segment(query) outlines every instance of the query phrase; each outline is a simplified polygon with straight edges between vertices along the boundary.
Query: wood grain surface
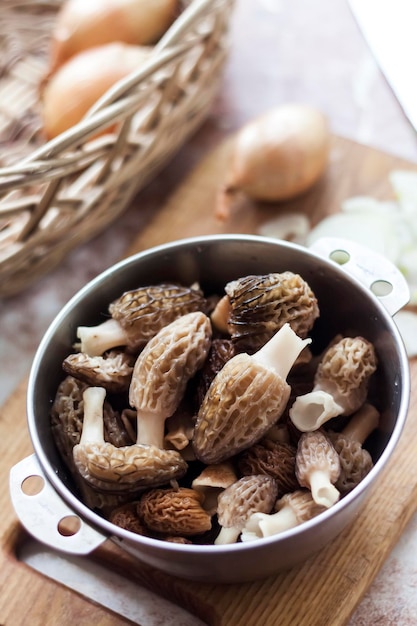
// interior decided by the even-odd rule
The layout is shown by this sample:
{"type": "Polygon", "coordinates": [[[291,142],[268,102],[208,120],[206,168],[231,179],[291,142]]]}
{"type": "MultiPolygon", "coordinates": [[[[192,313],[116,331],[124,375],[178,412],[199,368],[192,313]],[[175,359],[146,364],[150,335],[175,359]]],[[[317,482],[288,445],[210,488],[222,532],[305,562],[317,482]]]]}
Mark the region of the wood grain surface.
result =
{"type": "MultiPolygon", "coordinates": [[[[185,607],[213,626],[308,624],[312,626],[340,626],[346,623],[417,508],[417,400],[416,395],[417,365],[415,361],[410,364],[412,383],[409,415],[400,443],[359,516],[335,541],[302,565],[263,580],[251,583],[227,585],[205,584],[183,581],[154,570],[122,553],[108,540],[92,557],[185,607]]],[[[225,232],[256,232],[260,224],[280,212],[291,210],[308,212],[314,222],[326,214],[339,210],[341,201],[353,195],[368,194],[385,200],[392,196],[387,174],[395,168],[415,169],[415,165],[340,137],[334,137],[329,168],[324,179],[304,197],[277,207],[256,206],[246,201],[239,202],[231,219],[223,224],[215,219],[213,209],[227,161],[230,142],[223,143],[207,156],[178,188],[138,237],[126,255],[168,241],[189,236],[225,232]]],[[[8,489],[0,491],[0,626],[68,626],[75,623],[102,626],[130,623],[45,577],[16,560],[16,549],[26,535],[18,523],[10,501],[8,489]]],[[[10,467],[32,452],[26,425],[25,404],[26,380],[19,386],[0,411],[0,438],[1,444],[0,473],[3,485],[7,486],[10,467]]]]}

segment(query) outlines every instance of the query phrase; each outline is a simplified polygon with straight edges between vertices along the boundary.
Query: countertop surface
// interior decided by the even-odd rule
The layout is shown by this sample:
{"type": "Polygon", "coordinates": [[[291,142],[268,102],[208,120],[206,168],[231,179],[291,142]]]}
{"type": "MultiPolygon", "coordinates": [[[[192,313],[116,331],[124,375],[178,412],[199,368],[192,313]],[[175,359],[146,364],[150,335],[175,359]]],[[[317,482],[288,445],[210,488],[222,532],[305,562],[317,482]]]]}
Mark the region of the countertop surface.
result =
{"type": "MultiPolygon", "coordinates": [[[[44,332],[64,303],[88,281],[121,257],[135,237],[195,164],[226,135],[237,129],[246,121],[273,106],[290,102],[305,102],[317,107],[327,115],[333,132],[417,163],[417,141],[415,132],[407,120],[364,40],[345,0],[286,1],[282,0],[237,0],[232,23],[232,44],[220,91],[206,122],[156,180],[141,192],[121,218],[108,230],[70,254],[58,268],[19,295],[0,302],[0,404],[2,404],[29,370],[34,353],[44,332]]],[[[350,626],[374,624],[407,626],[415,623],[417,612],[417,518],[416,514],[401,539],[351,618],[350,626]]]]}

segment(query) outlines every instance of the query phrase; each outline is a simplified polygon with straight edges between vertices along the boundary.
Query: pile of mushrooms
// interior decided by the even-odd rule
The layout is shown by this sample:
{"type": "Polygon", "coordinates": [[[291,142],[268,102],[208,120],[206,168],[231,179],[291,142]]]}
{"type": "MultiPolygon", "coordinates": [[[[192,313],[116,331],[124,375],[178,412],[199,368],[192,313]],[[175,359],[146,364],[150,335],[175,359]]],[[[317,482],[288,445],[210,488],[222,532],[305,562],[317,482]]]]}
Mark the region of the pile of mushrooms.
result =
{"type": "Polygon", "coordinates": [[[58,388],[51,412],[51,428],[56,446],[74,481],[74,487],[85,504],[123,529],[165,541],[218,544],[253,541],[291,529],[331,507],[359,484],[374,464],[365,442],[378,425],[380,414],[368,399],[369,382],[378,365],[374,347],[366,338],[336,335],[321,354],[316,354],[310,332],[320,314],[318,301],[307,282],[300,275],[288,272],[242,277],[225,285],[224,294],[207,297],[197,285],[162,284],[146,286],[124,293],[108,307],[109,319],[95,327],[78,326],[74,352],[63,361],[64,378],[58,388]]]}

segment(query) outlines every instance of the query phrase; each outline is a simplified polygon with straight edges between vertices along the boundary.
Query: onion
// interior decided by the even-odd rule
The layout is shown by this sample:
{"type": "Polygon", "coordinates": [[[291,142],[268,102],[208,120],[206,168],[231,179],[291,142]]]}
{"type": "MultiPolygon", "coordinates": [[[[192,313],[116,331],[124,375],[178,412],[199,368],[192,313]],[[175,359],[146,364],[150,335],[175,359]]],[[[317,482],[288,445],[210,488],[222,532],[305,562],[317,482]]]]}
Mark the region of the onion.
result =
{"type": "Polygon", "coordinates": [[[417,357],[417,315],[415,312],[407,310],[401,310],[394,315],[393,318],[401,335],[408,357],[413,358],[417,357]]]}
{"type": "Polygon", "coordinates": [[[57,17],[57,21],[52,34],[50,76],[63,63],[79,52],[92,47],[118,41],[133,45],[149,45],[155,43],[169,27],[177,15],[179,4],[178,0],[67,0],[63,5],[57,17]]]}
{"type": "Polygon", "coordinates": [[[228,217],[236,194],[241,193],[256,201],[280,201],[292,199],[308,190],[324,173],[328,159],[330,134],[325,116],[317,110],[307,105],[289,104],[274,109],[246,124],[238,133],[234,141],[229,169],[216,211],[217,217],[224,219],[228,217]]]}
{"type": "Polygon", "coordinates": [[[265,222],[258,228],[258,233],[264,236],[293,242],[304,245],[310,230],[310,222],[307,216],[302,213],[286,213],[265,222]]]}
{"type": "Polygon", "coordinates": [[[59,69],[49,80],[44,87],[42,97],[42,112],[45,135],[50,139],[58,135],[79,122],[95,102],[116,82],[135,70],[149,58],[152,49],[147,47],[126,45],[121,43],[113,43],[85,50],[76,55],[64,64],[59,69]]]}

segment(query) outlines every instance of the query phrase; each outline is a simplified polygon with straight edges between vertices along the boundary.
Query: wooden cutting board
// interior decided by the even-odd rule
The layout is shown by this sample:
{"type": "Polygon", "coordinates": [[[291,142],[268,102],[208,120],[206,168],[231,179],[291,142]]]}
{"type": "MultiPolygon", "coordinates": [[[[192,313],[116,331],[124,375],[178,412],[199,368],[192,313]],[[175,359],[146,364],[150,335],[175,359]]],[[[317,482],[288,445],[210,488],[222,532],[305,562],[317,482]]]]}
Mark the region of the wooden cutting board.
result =
{"type": "MultiPolygon", "coordinates": [[[[409,415],[402,438],[371,497],[356,520],[332,544],[302,565],[264,580],[238,585],[203,584],[183,581],[156,571],[121,553],[109,541],[95,552],[94,558],[183,606],[214,626],[256,625],[261,623],[266,626],[304,624],[311,626],[340,626],[346,622],[389,554],[417,507],[417,361],[411,364],[412,388],[409,415]]],[[[131,253],[171,240],[195,235],[226,232],[256,232],[261,223],[282,211],[306,211],[315,221],[324,215],[338,210],[342,200],[354,195],[367,194],[384,200],[392,196],[387,174],[395,168],[417,169],[415,165],[340,137],[335,137],[332,144],[331,161],[325,178],[310,192],[302,198],[278,207],[262,207],[240,202],[229,222],[220,223],[214,218],[213,208],[231,144],[223,143],[204,159],[182,184],[139,236],[127,252],[131,253]]],[[[0,426],[1,455],[0,472],[4,488],[0,493],[0,590],[0,626],[68,626],[75,623],[102,626],[126,624],[126,620],[107,611],[64,587],[45,578],[17,560],[16,549],[25,536],[13,511],[6,486],[10,467],[32,452],[25,421],[25,380],[1,409],[0,426]]]]}

